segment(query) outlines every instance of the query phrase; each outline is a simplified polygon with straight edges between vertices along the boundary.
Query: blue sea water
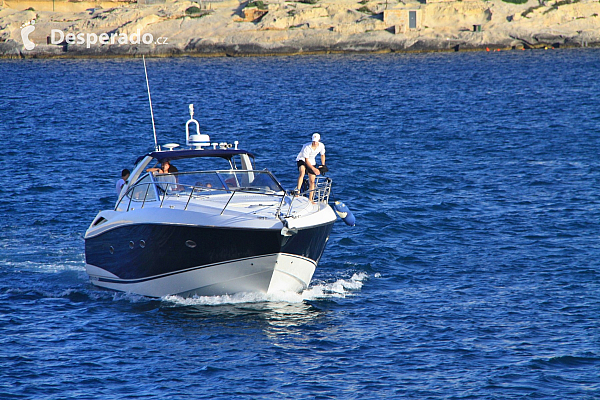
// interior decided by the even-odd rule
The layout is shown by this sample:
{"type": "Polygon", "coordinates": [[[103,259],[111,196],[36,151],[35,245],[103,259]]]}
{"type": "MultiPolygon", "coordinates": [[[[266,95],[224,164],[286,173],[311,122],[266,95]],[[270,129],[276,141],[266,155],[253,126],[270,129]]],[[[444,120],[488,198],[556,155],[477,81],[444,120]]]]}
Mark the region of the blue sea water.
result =
{"type": "Polygon", "coordinates": [[[304,293],[273,296],[243,295],[189,299],[171,297],[158,300],[101,290],[91,286],[84,269],[83,233],[98,210],[110,208],[115,202],[114,186],[122,168],[130,168],[137,156],[154,147],[142,62],[138,59],[0,61],[0,130],[3,172],[0,202],[0,399],[298,399],[378,399],[600,399],[600,114],[599,49],[513,52],[248,58],[184,58],[147,60],[159,143],[182,142],[189,103],[194,103],[203,131],[217,141],[237,141],[257,154],[257,166],[271,169],[288,189],[295,183],[295,155],[315,130],[322,134],[336,198],[343,200],[358,218],[354,229],[337,222],[311,286],[304,293]]]}

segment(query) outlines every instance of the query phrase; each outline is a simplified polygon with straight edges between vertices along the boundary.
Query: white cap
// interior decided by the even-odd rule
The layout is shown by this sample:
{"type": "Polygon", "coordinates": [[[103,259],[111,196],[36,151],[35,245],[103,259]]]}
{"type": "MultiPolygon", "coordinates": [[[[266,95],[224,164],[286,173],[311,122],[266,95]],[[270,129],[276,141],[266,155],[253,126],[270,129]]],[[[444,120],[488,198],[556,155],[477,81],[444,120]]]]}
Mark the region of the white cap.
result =
{"type": "Polygon", "coordinates": [[[312,141],[315,142],[319,142],[320,140],[320,134],[318,133],[314,133],[312,136],[312,141]]]}

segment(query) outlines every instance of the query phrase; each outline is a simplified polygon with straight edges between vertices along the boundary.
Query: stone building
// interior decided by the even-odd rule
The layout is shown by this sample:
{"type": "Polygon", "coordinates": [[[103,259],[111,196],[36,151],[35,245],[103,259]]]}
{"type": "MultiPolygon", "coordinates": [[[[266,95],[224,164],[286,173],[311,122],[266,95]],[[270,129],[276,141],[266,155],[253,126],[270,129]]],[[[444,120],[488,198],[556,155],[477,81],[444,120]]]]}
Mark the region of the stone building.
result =
{"type": "Polygon", "coordinates": [[[383,22],[389,27],[393,29],[394,33],[398,34],[401,33],[406,33],[410,31],[417,31],[422,28],[423,10],[420,4],[405,4],[407,5],[398,6],[392,9],[386,10],[383,11],[383,22]]]}

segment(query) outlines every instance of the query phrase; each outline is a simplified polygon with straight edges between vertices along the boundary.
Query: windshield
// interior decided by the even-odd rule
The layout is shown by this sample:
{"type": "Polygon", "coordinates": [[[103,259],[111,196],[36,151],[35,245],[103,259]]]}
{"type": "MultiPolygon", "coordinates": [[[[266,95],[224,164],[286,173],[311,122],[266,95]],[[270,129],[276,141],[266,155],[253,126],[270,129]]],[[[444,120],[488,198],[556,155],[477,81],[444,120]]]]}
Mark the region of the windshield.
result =
{"type": "Polygon", "coordinates": [[[283,189],[270,173],[266,171],[248,171],[228,170],[226,171],[196,172],[185,173],[165,174],[174,176],[178,184],[187,187],[232,191],[233,190],[243,190],[261,192],[276,192],[283,191],[283,189]]]}
{"type": "Polygon", "coordinates": [[[150,201],[156,201],[156,193],[150,175],[147,175],[137,183],[133,188],[128,191],[127,196],[131,197],[132,201],[143,201],[141,202],[150,201]]]}
{"type": "Polygon", "coordinates": [[[134,202],[141,202],[145,204],[149,202],[160,200],[162,205],[163,200],[172,196],[187,198],[188,203],[193,198],[236,192],[244,192],[265,195],[273,195],[282,196],[286,193],[269,171],[237,170],[227,170],[223,171],[211,171],[180,173],[158,174],[151,173],[147,174],[133,186],[129,188],[126,194],[119,201],[116,206],[116,210],[124,200],[127,204],[128,211],[134,202]]]}

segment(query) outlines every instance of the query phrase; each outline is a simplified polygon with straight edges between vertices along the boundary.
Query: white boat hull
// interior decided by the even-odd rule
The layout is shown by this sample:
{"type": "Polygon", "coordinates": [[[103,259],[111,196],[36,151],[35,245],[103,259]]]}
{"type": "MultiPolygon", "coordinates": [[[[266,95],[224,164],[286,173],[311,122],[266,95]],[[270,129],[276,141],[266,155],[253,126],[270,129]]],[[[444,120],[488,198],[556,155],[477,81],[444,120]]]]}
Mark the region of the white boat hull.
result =
{"type": "Polygon", "coordinates": [[[307,288],[316,268],[315,262],[307,258],[289,254],[280,253],[269,255],[225,262],[193,268],[175,273],[156,276],[143,279],[121,279],[100,268],[87,264],[86,269],[93,284],[104,288],[152,297],[161,297],[169,295],[178,295],[183,297],[223,295],[244,292],[250,292],[271,293],[285,291],[299,292],[307,288]]]}

